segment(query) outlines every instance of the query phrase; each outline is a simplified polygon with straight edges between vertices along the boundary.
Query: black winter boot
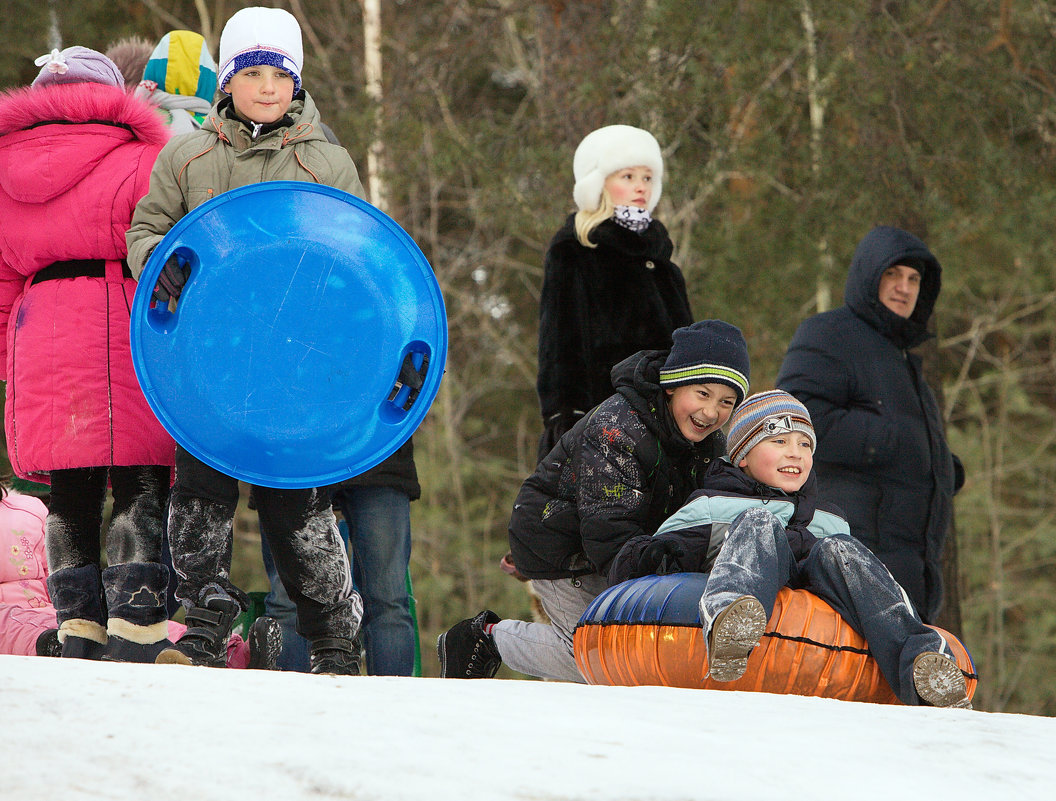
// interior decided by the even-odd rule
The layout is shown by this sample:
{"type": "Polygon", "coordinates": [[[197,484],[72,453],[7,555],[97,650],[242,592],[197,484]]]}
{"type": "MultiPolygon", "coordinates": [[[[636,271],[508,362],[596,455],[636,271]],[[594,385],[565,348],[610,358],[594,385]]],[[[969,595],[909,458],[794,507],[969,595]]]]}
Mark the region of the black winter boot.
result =
{"type": "Polygon", "coordinates": [[[62,645],[58,639],[58,629],[47,629],[38,636],[35,643],[35,652],[37,656],[52,657],[61,657],[62,653],[62,645]]]}
{"type": "Polygon", "coordinates": [[[55,607],[58,626],[58,638],[62,645],[62,658],[100,659],[106,643],[106,615],[103,605],[100,572],[97,565],[87,565],[81,567],[60,569],[48,576],[47,583],[49,594],[55,607]]]}
{"type": "Polygon", "coordinates": [[[160,664],[179,664],[218,667],[226,667],[226,655],[228,642],[234,622],[242,610],[238,602],[216,585],[211,585],[200,596],[202,605],[190,608],[186,613],[185,622],[188,627],[184,634],[173,647],[163,650],[155,660],[160,664]]]}
{"type": "Polygon", "coordinates": [[[310,660],[310,672],[314,674],[325,674],[349,676],[360,676],[360,663],[358,642],[343,638],[320,638],[312,641],[310,660]]]}
{"type": "Polygon", "coordinates": [[[265,616],[256,619],[250,627],[247,638],[250,655],[247,667],[251,669],[268,670],[275,670],[277,661],[282,652],[283,642],[283,636],[282,627],[276,619],[265,616]]]}
{"type": "Polygon", "coordinates": [[[102,657],[106,661],[153,663],[161,651],[173,645],[168,639],[168,626],[166,600],[169,571],[167,566],[157,563],[127,563],[108,567],[101,573],[108,606],[107,645],[102,657]]]}
{"type": "Polygon", "coordinates": [[[467,679],[492,678],[502,665],[501,657],[492,636],[484,632],[484,625],[499,623],[500,619],[495,613],[489,610],[484,610],[475,617],[461,621],[438,637],[437,650],[441,668],[441,677],[467,679]]]}

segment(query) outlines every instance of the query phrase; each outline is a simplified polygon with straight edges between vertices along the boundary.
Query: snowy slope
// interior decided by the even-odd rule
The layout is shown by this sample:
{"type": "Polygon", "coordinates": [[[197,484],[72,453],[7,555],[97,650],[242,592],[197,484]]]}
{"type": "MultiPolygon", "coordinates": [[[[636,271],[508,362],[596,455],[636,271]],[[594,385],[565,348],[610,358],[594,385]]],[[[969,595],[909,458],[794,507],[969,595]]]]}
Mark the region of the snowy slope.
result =
{"type": "Polygon", "coordinates": [[[1056,718],[872,705],[801,697],[663,688],[611,688],[525,681],[317,677],[297,674],[100,663],[0,655],[0,700],[8,745],[0,794],[2,801],[101,799],[112,801],[233,801],[237,799],[371,799],[654,801],[781,799],[1056,799],[1056,718]]]}

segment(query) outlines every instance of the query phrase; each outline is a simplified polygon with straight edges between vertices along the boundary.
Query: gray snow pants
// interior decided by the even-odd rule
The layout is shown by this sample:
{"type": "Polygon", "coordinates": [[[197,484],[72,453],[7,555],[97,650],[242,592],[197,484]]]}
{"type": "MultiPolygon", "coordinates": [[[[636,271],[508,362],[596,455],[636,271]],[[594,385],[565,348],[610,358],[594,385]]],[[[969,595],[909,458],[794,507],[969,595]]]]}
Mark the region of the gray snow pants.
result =
{"type": "Polygon", "coordinates": [[[850,536],[836,535],[819,539],[805,559],[795,562],[783,525],[770,511],[753,507],[734,519],[711,573],[699,605],[705,632],[719,613],[739,596],[752,595],[762,603],[768,617],[772,614],[778,590],[784,586],[809,590],[830,604],[852,628],[867,640],[870,652],[898,698],[909,706],[921,704],[912,680],[913,659],[922,652],[938,652],[953,657],[947,643],[939,633],[922,622],[903,589],[870,550],[850,536]]]}
{"type": "MultiPolygon", "coordinates": [[[[279,489],[256,486],[253,491],[257,509],[279,576],[298,612],[298,632],[310,640],[328,637],[353,639],[358,632],[363,610],[362,599],[353,589],[349,561],[338,530],[328,489],[279,489]]],[[[199,604],[204,589],[211,584],[221,587],[245,609],[249,606],[246,594],[230,582],[233,541],[232,523],[238,500],[238,480],[215,470],[177,445],[176,462],[176,481],[172,490],[169,513],[168,534],[175,572],[179,580],[176,595],[186,608],[199,604]]]]}
{"type": "Polygon", "coordinates": [[[583,613],[589,605],[608,585],[607,578],[597,574],[588,574],[575,579],[533,580],[533,586],[551,623],[547,624],[504,619],[495,625],[492,634],[503,662],[512,669],[531,676],[581,683],[585,681],[575,664],[573,653],[573,633],[583,613]]]}

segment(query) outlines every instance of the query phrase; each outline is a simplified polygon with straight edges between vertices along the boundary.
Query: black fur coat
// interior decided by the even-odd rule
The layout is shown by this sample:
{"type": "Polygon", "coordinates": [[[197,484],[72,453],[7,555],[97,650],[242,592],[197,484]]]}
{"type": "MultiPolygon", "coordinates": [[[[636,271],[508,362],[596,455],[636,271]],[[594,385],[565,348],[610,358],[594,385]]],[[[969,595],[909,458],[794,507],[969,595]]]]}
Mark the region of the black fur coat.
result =
{"type": "Polygon", "coordinates": [[[673,247],[665,227],[656,219],[640,235],[607,220],[595,229],[590,238],[599,245],[594,250],[580,245],[575,235],[573,214],[553,238],[546,255],[540,314],[538,390],[546,432],[541,445],[541,457],[576,420],[614,392],[609,373],[618,362],[639,351],[670,349],[672,330],[694,322],[681,269],[671,259],[673,247]]]}

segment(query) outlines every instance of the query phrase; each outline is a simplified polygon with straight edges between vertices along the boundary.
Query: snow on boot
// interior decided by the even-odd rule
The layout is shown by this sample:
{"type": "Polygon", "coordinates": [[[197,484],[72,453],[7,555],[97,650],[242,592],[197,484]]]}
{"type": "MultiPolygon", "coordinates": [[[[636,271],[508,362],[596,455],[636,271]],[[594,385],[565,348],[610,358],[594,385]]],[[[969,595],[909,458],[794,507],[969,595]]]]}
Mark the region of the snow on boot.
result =
{"type": "Polygon", "coordinates": [[[56,610],[59,641],[62,645],[62,658],[97,659],[101,658],[106,641],[106,615],[103,604],[100,572],[97,565],[86,565],[81,567],[60,569],[50,574],[47,579],[48,591],[56,610]]]}
{"type": "Polygon", "coordinates": [[[108,607],[107,644],[102,657],[104,661],[154,663],[160,652],[174,645],[167,640],[168,628],[166,600],[169,571],[167,566],[157,563],[126,563],[108,567],[101,573],[108,607]]]}
{"type": "Polygon", "coordinates": [[[709,677],[718,682],[734,681],[742,677],[746,670],[748,657],[751,651],[758,645],[765,628],[767,618],[763,605],[753,596],[742,596],[734,601],[717,615],[708,638],[709,677]]]}
{"type": "Polygon", "coordinates": [[[502,663],[501,658],[492,636],[483,630],[486,625],[498,623],[500,619],[495,613],[489,610],[484,610],[475,617],[461,621],[446,632],[440,635],[437,642],[437,651],[441,667],[441,677],[466,679],[491,678],[497,673],[502,663]]]}
{"type": "Polygon", "coordinates": [[[913,680],[916,691],[920,698],[928,705],[939,707],[973,709],[967,694],[967,684],[963,673],[954,660],[937,652],[923,652],[914,659],[913,668],[913,680]]]}
{"type": "Polygon", "coordinates": [[[190,608],[185,617],[186,631],[173,647],[163,650],[155,660],[160,664],[177,664],[219,667],[226,667],[226,657],[227,645],[234,622],[242,610],[238,601],[213,584],[209,591],[202,593],[203,605],[190,608]]]}
{"type": "Polygon", "coordinates": [[[310,660],[310,672],[314,674],[324,674],[350,676],[360,676],[359,650],[358,645],[355,641],[343,638],[320,638],[312,641],[310,660]]]}
{"type": "Polygon", "coordinates": [[[282,627],[276,619],[265,616],[256,619],[250,627],[247,638],[250,655],[247,667],[251,669],[268,670],[275,670],[277,661],[282,652],[283,644],[283,636],[282,627]]]}
{"type": "Polygon", "coordinates": [[[62,653],[62,646],[58,638],[58,629],[47,629],[38,636],[35,643],[35,651],[37,656],[54,657],[61,657],[62,653]]]}

